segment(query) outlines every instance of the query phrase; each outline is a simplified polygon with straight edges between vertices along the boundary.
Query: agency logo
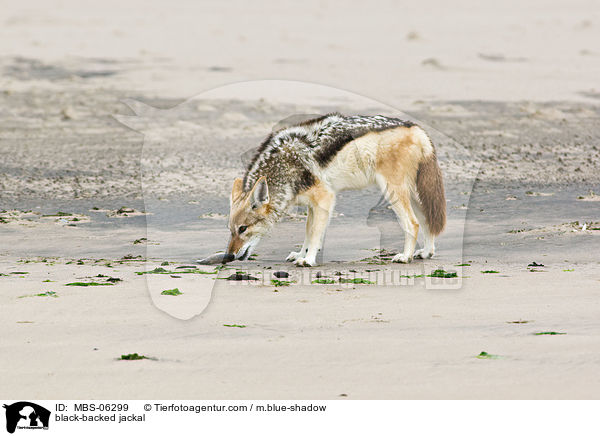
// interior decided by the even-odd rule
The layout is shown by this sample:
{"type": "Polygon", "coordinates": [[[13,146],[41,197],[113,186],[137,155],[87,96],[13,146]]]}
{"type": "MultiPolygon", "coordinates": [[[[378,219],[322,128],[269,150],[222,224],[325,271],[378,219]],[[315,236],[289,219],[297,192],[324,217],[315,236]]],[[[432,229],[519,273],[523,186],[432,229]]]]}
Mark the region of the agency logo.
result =
{"type": "Polygon", "coordinates": [[[7,405],[2,405],[6,410],[6,429],[10,434],[14,433],[16,429],[42,429],[47,430],[49,425],[50,416],[51,412],[43,407],[31,402],[22,401],[7,405]]]}

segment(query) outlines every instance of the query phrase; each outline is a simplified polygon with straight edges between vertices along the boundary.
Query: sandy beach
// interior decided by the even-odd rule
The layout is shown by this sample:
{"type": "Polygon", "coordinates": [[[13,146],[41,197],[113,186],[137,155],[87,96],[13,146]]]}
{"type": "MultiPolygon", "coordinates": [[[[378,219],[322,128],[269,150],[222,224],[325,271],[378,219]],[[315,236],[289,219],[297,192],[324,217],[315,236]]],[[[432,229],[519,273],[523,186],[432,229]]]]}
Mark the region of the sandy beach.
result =
{"type": "Polygon", "coordinates": [[[107,399],[599,399],[600,393],[600,94],[597,79],[600,69],[600,15],[591,1],[488,5],[434,1],[400,7],[391,2],[347,7],[342,17],[330,3],[311,2],[298,9],[280,2],[252,8],[243,3],[183,2],[172,8],[158,2],[87,4],[66,0],[50,10],[33,1],[7,5],[0,20],[0,323],[0,398],[107,399]],[[389,254],[402,247],[402,234],[393,214],[376,188],[340,194],[318,267],[298,269],[283,259],[303,241],[305,210],[292,211],[259,246],[253,259],[220,267],[197,265],[196,260],[226,249],[230,186],[263,138],[293,117],[332,112],[393,115],[420,123],[435,143],[446,186],[448,221],[434,258],[405,265],[391,264],[389,254]],[[121,360],[133,352],[147,359],[121,360]],[[230,280],[237,274],[250,275],[252,280],[230,280]]]}

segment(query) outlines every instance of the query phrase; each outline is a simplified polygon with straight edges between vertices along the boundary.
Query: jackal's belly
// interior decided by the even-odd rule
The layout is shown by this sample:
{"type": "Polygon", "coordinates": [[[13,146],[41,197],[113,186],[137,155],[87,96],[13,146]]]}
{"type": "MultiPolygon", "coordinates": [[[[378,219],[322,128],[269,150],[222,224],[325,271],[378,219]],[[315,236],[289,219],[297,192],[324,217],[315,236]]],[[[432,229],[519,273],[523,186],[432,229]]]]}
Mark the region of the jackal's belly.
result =
{"type": "Polygon", "coordinates": [[[324,173],[324,182],[335,192],[346,190],[362,189],[375,183],[374,175],[371,171],[367,171],[357,168],[332,168],[324,173]]]}

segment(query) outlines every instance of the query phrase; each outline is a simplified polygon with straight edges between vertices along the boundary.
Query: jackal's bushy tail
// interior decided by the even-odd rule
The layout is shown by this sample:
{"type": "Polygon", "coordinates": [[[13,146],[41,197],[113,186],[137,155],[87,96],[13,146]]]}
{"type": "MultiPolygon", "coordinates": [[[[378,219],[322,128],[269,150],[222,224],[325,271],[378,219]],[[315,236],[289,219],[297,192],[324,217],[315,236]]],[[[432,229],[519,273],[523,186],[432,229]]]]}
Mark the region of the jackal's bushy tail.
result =
{"type": "Polygon", "coordinates": [[[416,185],[419,198],[422,207],[422,211],[425,216],[428,227],[431,234],[436,235],[440,234],[444,229],[446,222],[446,202],[442,174],[437,161],[435,150],[432,154],[421,161],[418,168],[416,185]]]}

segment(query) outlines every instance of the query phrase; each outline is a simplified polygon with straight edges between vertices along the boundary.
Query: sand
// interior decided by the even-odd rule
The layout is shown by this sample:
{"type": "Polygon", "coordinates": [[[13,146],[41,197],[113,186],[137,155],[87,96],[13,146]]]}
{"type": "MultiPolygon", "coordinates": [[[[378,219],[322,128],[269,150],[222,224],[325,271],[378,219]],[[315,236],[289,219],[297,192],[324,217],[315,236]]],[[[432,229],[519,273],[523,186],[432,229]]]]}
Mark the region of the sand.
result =
{"type": "Polygon", "coordinates": [[[70,0],[51,10],[34,3],[7,4],[0,28],[0,328],[0,398],[106,399],[135,398],[230,399],[599,398],[600,303],[599,245],[600,141],[598,88],[600,22],[592,2],[505,4],[491,6],[433,1],[398,8],[392,2],[343,8],[343,14],[328,4],[310,3],[297,9],[279,3],[257,8],[240,3],[227,11],[215,4],[188,2],[176,8],[144,2],[85,5],[70,0]],[[258,248],[256,259],[219,270],[193,262],[225,248],[230,185],[262,138],[291,116],[331,112],[398,115],[423,124],[436,144],[446,184],[449,220],[434,259],[399,267],[377,257],[382,248],[395,253],[402,244],[402,234],[376,189],[341,194],[327,236],[320,267],[300,269],[282,261],[303,238],[303,210],[293,211],[258,248]],[[427,278],[436,269],[458,273],[456,278],[427,278]],[[260,280],[225,281],[238,270],[260,280]],[[120,355],[138,353],[151,359],[122,362],[120,355]],[[339,279],[363,278],[375,284],[343,284],[339,279]],[[287,271],[291,276],[272,283],[274,271],[287,271]],[[386,273],[398,275],[393,285],[381,281],[386,273]],[[160,294],[178,288],[181,296],[160,294]],[[68,285],[95,282],[96,286],[68,285]]]}

